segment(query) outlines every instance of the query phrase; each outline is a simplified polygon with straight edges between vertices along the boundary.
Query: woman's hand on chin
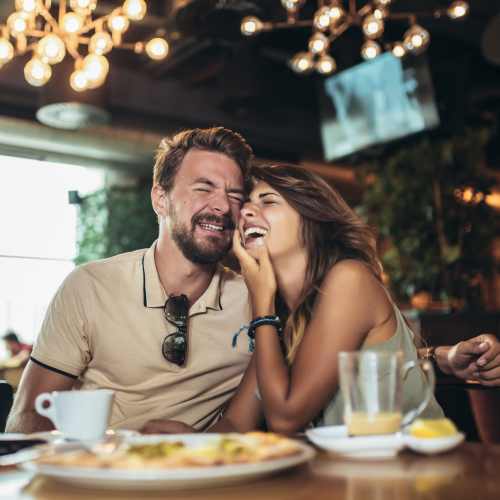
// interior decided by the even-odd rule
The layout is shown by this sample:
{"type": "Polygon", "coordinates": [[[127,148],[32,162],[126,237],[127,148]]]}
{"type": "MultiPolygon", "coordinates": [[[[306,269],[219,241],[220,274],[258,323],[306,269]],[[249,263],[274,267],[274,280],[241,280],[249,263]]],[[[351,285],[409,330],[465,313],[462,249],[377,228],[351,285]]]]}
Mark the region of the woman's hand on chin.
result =
{"type": "Polygon", "coordinates": [[[139,431],[143,434],[182,434],[193,433],[197,432],[194,428],[182,422],[173,420],[167,420],[155,419],[147,422],[139,431]]]}
{"type": "Polygon", "coordinates": [[[233,235],[233,250],[240,263],[242,273],[250,293],[254,310],[259,314],[268,314],[274,312],[274,300],[277,288],[275,273],[270,259],[269,252],[264,240],[259,238],[260,245],[252,248],[251,254],[242,245],[240,233],[236,230],[233,235]]]}

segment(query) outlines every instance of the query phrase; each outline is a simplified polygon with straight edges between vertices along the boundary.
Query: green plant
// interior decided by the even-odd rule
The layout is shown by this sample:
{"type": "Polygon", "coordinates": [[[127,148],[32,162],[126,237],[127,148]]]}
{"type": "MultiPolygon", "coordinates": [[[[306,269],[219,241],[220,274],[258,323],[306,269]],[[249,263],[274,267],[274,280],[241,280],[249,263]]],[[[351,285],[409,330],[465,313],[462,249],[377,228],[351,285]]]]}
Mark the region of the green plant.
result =
{"type": "Polygon", "coordinates": [[[394,292],[402,299],[408,299],[415,291],[424,290],[431,292],[434,298],[446,301],[458,299],[470,306],[479,305],[475,292],[475,284],[480,276],[487,276],[492,268],[490,245],[493,238],[498,231],[498,218],[485,201],[494,183],[485,173],[485,156],[484,149],[490,133],[484,129],[474,129],[446,139],[426,137],[421,138],[412,145],[401,147],[363,170],[362,176],[366,187],[362,208],[368,219],[378,230],[387,247],[382,258],[394,292]]]}
{"type": "Polygon", "coordinates": [[[136,186],[119,187],[115,186],[102,189],[85,197],[80,206],[78,234],[78,255],[74,262],[78,264],[106,257],[120,253],[148,247],[157,236],[157,225],[156,218],[151,206],[150,195],[150,186],[146,183],[142,183],[136,186]]]}

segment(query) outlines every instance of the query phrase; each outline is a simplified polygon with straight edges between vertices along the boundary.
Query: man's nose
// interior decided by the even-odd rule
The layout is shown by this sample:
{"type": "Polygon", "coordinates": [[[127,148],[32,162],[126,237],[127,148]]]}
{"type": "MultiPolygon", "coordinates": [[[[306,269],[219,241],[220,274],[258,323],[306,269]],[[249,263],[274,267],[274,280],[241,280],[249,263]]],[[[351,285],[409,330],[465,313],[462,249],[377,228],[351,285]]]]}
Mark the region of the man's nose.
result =
{"type": "Polygon", "coordinates": [[[230,202],[228,198],[227,194],[216,194],[212,199],[211,204],[211,208],[215,211],[219,213],[225,214],[229,213],[230,209],[230,202]]]}

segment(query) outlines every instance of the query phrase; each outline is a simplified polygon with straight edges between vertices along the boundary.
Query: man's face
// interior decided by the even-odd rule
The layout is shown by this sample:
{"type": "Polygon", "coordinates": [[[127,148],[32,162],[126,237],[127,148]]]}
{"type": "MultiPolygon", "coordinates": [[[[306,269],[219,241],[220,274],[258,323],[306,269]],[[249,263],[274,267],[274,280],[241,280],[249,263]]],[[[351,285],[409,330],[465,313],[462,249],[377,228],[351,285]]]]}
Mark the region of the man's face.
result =
{"type": "Polygon", "coordinates": [[[243,189],[243,177],[240,168],[236,162],[224,154],[208,151],[190,150],[185,156],[176,175],[172,190],[165,194],[167,202],[166,209],[166,220],[171,236],[187,259],[198,264],[210,264],[218,262],[231,248],[232,234],[238,219],[244,196],[243,189]]]}
{"type": "Polygon", "coordinates": [[[17,342],[11,340],[7,340],[6,342],[6,346],[12,357],[13,356],[17,355],[20,352],[21,348],[20,344],[17,342]]]}

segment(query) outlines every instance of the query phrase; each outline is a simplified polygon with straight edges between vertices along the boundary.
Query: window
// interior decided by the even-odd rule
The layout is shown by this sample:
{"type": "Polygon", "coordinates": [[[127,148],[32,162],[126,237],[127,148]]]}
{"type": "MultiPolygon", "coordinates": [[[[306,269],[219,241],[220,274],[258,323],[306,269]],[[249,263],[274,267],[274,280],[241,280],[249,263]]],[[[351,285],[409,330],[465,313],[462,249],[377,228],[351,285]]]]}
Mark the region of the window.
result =
{"type": "MultiPolygon", "coordinates": [[[[0,334],[11,328],[26,342],[32,343],[36,337],[49,302],[64,278],[74,267],[73,260],[76,254],[77,218],[78,206],[68,204],[68,191],[77,190],[81,195],[103,187],[104,172],[83,167],[43,162],[27,159],[0,156],[0,334]]],[[[5,356],[5,346],[0,341],[0,358],[5,356]]]]}

